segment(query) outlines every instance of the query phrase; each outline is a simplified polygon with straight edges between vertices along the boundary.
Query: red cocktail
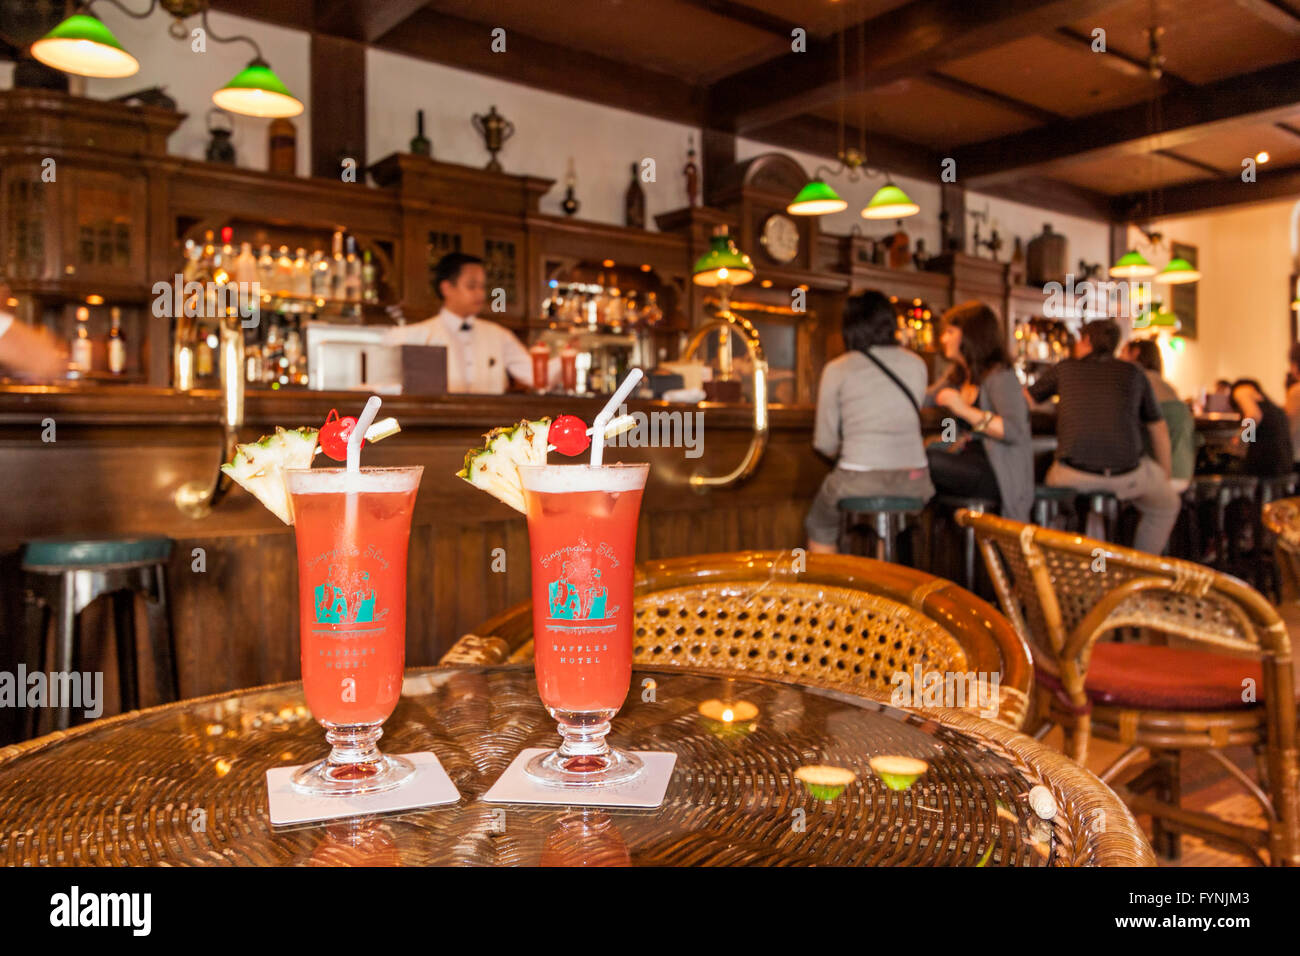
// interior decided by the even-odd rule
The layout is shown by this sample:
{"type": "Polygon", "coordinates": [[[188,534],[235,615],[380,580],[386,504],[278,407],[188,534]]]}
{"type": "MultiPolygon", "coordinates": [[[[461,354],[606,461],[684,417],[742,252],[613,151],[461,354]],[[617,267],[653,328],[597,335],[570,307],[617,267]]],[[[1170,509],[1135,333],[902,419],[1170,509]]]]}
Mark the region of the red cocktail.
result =
{"type": "Polygon", "coordinates": [[[616,464],[597,467],[586,465],[519,466],[526,507],[532,560],[535,666],[540,697],[558,724],[564,741],[558,750],[530,761],[527,771],[541,780],[568,785],[605,785],[629,779],[641,770],[639,758],[610,748],[605,741],[612,718],[627,697],[631,677],[633,617],[633,575],[637,524],[648,464],[616,464]]]}
{"type": "Polygon", "coordinates": [[[350,476],[345,469],[286,470],[285,477],[292,502],[299,563],[301,664],[305,696],[312,713],[325,728],[333,749],[328,758],[298,771],[292,781],[301,790],[322,793],[365,793],[388,789],[402,783],[415,770],[407,760],[381,755],[376,744],[400,696],[404,663],[407,553],[415,499],[423,469],[419,467],[365,468],[350,476]]]}

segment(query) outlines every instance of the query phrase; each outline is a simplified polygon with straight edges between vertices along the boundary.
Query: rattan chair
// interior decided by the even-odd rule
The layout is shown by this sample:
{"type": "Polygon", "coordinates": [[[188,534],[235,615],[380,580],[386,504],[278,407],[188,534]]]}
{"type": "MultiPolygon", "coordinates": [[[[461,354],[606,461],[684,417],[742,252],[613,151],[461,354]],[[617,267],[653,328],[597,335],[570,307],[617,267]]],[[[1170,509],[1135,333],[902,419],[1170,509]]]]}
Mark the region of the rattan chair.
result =
{"type": "MultiPolygon", "coordinates": [[[[1032,669],[1027,647],[1006,620],[993,607],[950,582],[909,568],[868,558],[783,551],[707,555],[648,562],[636,568],[634,662],[642,666],[679,666],[827,686],[888,700],[896,687],[894,674],[937,671],[947,675],[997,675],[996,700],[964,700],[971,678],[952,683],[962,689],[953,702],[1016,729],[1023,725],[1028,705],[1032,669]]],[[[532,660],[532,603],[524,602],[483,623],[449,650],[440,663],[480,665],[532,660]]]]}
{"type": "Polygon", "coordinates": [[[1082,765],[1092,735],[1129,745],[1127,750],[1100,775],[1114,786],[1121,773],[1129,771],[1119,791],[1135,812],[1153,815],[1157,849],[1176,856],[1178,829],[1247,851],[1257,861],[1263,848],[1273,864],[1300,864],[1300,777],[1297,770],[1295,689],[1288,633],[1276,611],[1261,595],[1237,579],[1202,566],[991,516],[962,512],[957,521],[975,529],[1002,608],[1034,652],[1038,713],[1046,721],[1038,736],[1057,723],[1065,729],[1067,753],[1082,765]],[[1217,760],[1264,808],[1267,830],[1248,827],[1179,806],[1178,763],[1183,750],[1200,750],[1217,760]],[[1213,651],[1098,640],[1101,636],[1122,627],[1139,627],[1213,647],[1213,651]],[[1231,745],[1253,745],[1262,783],[1256,783],[1221,751],[1231,745]],[[1150,759],[1144,766],[1137,763],[1145,750],[1150,759]]]}
{"type": "Polygon", "coordinates": [[[1265,529],[1272,535],[1277,564],[1281,573],[1283,587],[1294,597],[1300,597],[1300,498],[1290,497],[1263,504],[1262,513],[1262,522],[1265,529]]]}

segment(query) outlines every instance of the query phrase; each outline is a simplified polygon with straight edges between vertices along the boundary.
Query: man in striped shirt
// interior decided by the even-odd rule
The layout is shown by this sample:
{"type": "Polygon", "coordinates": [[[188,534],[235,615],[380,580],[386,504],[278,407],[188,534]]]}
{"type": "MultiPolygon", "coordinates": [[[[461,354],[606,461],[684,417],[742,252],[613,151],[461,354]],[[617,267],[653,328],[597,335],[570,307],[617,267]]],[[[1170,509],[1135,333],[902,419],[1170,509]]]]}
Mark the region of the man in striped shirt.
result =
{"type": "Polygon", "coordinates": [[[1048,485],[1075,488],[1082,492],[1111,491],[1122,502],[1134,503],[1141,515],[1133,543],[1137,549],[1160,555],[1179,514],[1180,498],[1171,485],[1171,448],[1168,430],[1148,380],[1139,367],[1114,357],[1121,336],[1117,323],[1106,318],[1085,324],[1075,350],[1076,357],[1056,364],[1027,391],[1035,403],[1059,395],[1056,419],[1057,454],[1046,479],[1048,485]],[[1144,431],[1149,437],[1154,458],[1144,455],[1144,431]]]}

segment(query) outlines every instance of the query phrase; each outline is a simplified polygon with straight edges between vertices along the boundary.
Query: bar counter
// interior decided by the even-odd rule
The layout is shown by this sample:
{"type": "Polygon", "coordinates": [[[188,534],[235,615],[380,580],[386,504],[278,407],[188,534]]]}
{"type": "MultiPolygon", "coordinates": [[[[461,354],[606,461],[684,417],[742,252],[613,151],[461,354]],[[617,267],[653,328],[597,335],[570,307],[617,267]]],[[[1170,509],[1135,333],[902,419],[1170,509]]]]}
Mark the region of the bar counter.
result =
{"type": "MultiPolygon", "coordinates": [[[[293,679],[298,675],[293,532],[237,486],[202,519],[184,515],[172,499],[184,482],[214,480],[222,457],[219,393],[133,386],[7,386],[0,389],[0,478],[11,503],[0,518],[0,617],[5,635],[2,668],[15,664],[24,604],[19,554],[24,540],[61,535],[166,535],[176,541],[168,571],[183,697],[293,679]]],[[[426,468],[417,501],[409,560],[408,660],[411,665],[432,665],[465,631],[529,595],[527,532],[522,516],[454,476],[466,453],[490,427],[567,412],[592,421],[602,399],[512,394],[504,396],[389,397],[381,414],[398,418],[403,432],[367,449],[364,461],[374,465],[422,464],[426,468]]],[[[609,452],[611,460],[648,461],[652,466],[642,511],[637,560],[746,548],[793,548],[804,544],[803,516],[829,466],[811,447],[814,408],[808,405],[770,406],[768,446],[752,477],[737,487],[699,491],[689,484],[692,473],[727,474],[744,458],[754,432],[750,405],[676,405],[655,401],[633,401],[631,412],[703,414],[697,458],[681,447],[620,447],[609,452]]],[[[241,441],[252,441],[278,426],[320,425],[331,408],[357,415],[363,403],[360,392],[254,391],[247,392],[241,441]]],[[[109,648],[108,612],[92,607],[83,618],[86,648],[109,648]]],[[[1054,445],[1052,412],[1033,412],[1036,452],[1047,455],[1054,445]]],[[[1203,433],[1234,432],[1237,423],[1221,416],[1197,422],[1203,433]]],[[[110,659],[88,659],[84,667],[104,670],[111,687],[116,667],[110,659]]],[[[944,412],[925,409],[925,432],[938,433],[944,412]]]]}
{"type": "MultiPolygon", "coordinates": [[[[182,694],[187,697],[296,678],[299,672],[293,532],[237,485],[205,518],[187,517],[172,502],[176,488],[189,481],[215,479],[222,455],[219,393],[129,386],[14,386],[0,389],[0,478],[11,502],[0,519],[0,618],[3,622],[5,667],[13,669],[23,617],[21,544],[36,537],[159,534],[176,541],[168,569],[182,694]]],[[[417,501],[409,556],[408,664],[431,665],[467,629],[528,596],[528,540],[523,517],[455,476],[465,454],[490,427],[567,412],[591,421],[604,402],[597,398],[509,395],[387,398],[380,414],[397,417],[403,432],[365,449],[364,462],[375,465],[421,464],[426,467],[417,501]]],[[[638,542],[638,560],[746,548],[788,548],[803,544],[802,520],[828,466],[810,448],[812,408],[772,406],[768,447],[754,474],[738,488],[696,492],[688,482],[695,471],[726,475],[742,460],[751,442],[753,411],[748,405],[677,405],[648,401],[629,403],[632,412],[703,413],[698,457],[687,458],[685,448],[627,447],[611,449],[608,459],[651,462],[638,542]]],[[[320,425],[331,408],[358,415],[365,396],[351,392],[247,392],[243,442],[283,426],[320,425]]],[[[84,645],[106,648],[107,660],[87,659],[83,668],[105,670],[110,711],[116,701],[107,614],[93,608],[83,616],[84,645]]]]}

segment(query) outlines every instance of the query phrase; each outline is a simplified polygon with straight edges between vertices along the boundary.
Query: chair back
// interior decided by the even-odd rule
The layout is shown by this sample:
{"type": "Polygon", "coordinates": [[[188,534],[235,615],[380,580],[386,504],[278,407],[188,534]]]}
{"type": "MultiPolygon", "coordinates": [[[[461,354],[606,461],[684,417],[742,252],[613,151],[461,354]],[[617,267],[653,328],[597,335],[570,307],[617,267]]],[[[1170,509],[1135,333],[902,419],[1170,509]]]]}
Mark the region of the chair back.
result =
{"type": "Polygon", "coordinates": [[[1074,705],[1082,708],[1088,704],[1083,687],[1092,646],[1099,636],[1120,626],[1147,628],[1210,645],[1227,652],[1264,656],[1264,686],[1261,697],[1290,712],[1294,724],[1294,678],[1291,672],[1289,636],[1281,619],[1264,597],[1236,578],[1187,561],[1163,557],[1072,534],[966,511],[957,513],[957,523],[973,528],[1004,612],[1031,649],[1036,663],[1058,677],[1074,705]]]}
{"type": "Polygon", "coordinates": [[[1265,503],[1262,509],[1262,521],[1265,528],[1273,537],[1277,561],[1289,592],[1293,595],[1300,595],[1300,498],[1291,497],[1265,503]]]}
{"type": "MultiPolygon", "coordinates": [[[[854,556],[805,554],[801,551],[752,551],[651,561],[636,567],[634,662],[645,667],[681,667],[835,687],[888,701],[906,686],[917,705],[959,706],[1018,729],[1026,717],[1032,670],[1028,649],[1009,622],[990,605],[949,581],[894,564],[854,556]],[[941,687],[928,675],[940,673],[941,687]],[[936,696],[923,698],[923,686],[936,696]]],[[[441,663],[483,664],[531,659],[532,609],[527,601],[483,623],[448,652],[441,663]]]]}

